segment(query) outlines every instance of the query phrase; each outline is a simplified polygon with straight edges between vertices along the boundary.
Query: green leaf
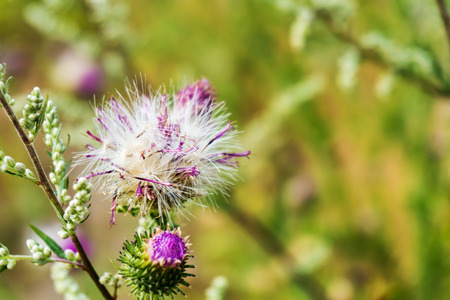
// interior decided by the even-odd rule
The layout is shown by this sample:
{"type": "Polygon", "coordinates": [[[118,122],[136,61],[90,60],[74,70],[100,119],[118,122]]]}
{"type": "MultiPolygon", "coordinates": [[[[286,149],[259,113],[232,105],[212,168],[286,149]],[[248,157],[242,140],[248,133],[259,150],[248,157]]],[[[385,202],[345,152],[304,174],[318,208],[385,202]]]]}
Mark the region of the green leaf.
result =
{"type": "Polygon", "coordinates": [[[42,106],[41,111],[39,115],[37,123],[36,122],[35,128],[33,128],[32,132],[35,136],[36,139],[37,135],[37,134],[39,131],[45,118],[46,110],[48,102],[48,96],[47,96],[42,106]]]}
{"type": "Polygon", "coordinates": [[[66,150],[68,148],[71,140],[71,138],[70,134],[67,134],[68,137],[67,138],[66,150]]]}
{"type": "Polygon", "coordinates": [[[82,224],[83,223],[89,218],[90,214],[89,212],[88,215],[84,218],[86,219],[84,219],[79,223],[82,224]]]}
{"type": "Polygon", "coordinates": [[[0,269],[0,273],[6,270],[7,270],[7,266],[1,266],[0,269]]]}
{"type": "Polygon", "coordinates": [[[62,174],[67,174],[67,172],[69,168],[70,164],[71,164],[73,159],[70,159],[66,164],[64,167],[64,173],[62,174]]]}
{"type": "Polygon", "coordinates": [[[64,251],[55,241],[33,225],[29,224],[29,225],[34,232],[39,236],[52,251],[53,252],[59,257],[65,259],[67,259],[65,255],[64,251]]]}
{"type": "Polygon", "coordinates": [[[6,81],[5,84],[5,91],[7,92],[9,85],[13,78],[11,75],[6,81]]]}
{"type": "Polygon", "coordinates": [[[68,189],[69,185],[69,178],[66,174],[65,180],[63,180],[63,184],[62,188],[64,189],[68,189]]]}

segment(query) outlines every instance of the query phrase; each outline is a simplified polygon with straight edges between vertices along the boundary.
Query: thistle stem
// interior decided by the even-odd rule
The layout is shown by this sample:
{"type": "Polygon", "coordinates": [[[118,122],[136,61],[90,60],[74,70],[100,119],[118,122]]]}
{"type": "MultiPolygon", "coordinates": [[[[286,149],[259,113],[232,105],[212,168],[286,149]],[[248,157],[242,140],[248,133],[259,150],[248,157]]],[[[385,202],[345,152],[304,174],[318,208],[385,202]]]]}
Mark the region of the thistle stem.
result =
{"type": "MultiPolygon", "coordinates": [[[[361,53],[361,57],[366,60],[376,64],[383,68],[392,69],[400,77],[416,85],[426,92],[434,96],[448,97],[450,94],[450,90],[440,82],[437,83],[423,75],[413,72],[410,69],[401,67],[395,66],[378,51],[374,49],[365,46],[356,38],[347,31],[337,26],[332,16],[328,13],[324,11],[317,11],[316,14],[317,18],[321,20],[329,31],[337,38],[341,41],[354,47],[361,53]]],[[[448,31],[449,42],[450,44],[450,31],[448,31]]],[[[446,29],[450,30],[447,26],[446,29]]]]}
{"type": "Polygon", "coordinates": [[[436,0],[441,16],[446,33],[447,37],[447,41],[449,44],[450,47],[450,18],[447,10],[446,5],[444,0],[436,0]]]}
{"type": "MultiPolygon", "coordinates": [[[[55,194],[44,170],[38,156],[32,143],[23,129],[20,125],[17,118],[2,92],[0,90],[0,103],[1,103],[24,145],[29,156],[35,168],[39,178],[39,183],[46,194],[50,202],[63,226],[65,226],[65,222],[63,217],[64,211],[62,206],[58,200],[55,194]]],[[[98,274],[91,263],[75,232],[70,237],[75,247],[81,258],[84,269],[89,275],[105,299],[110,300],[114,299],[104,285],[100,283],[98,274]]]]}
{"type": "Polygon", "coordinates": [[[312,299],[321,300],[325,300],[326,298],[324,290],[320,283],[311,275],[298,273],[293,268],[293,263],[296,259],[289,252],[285,247],[282,241],[268,228],[256,218],[250,215],[232,204],[222,206],[224,209],[232,218],[237,223],[256,241],[267,254],[279,257],[282,259],[281,261],[289,276],[290,281],[304,290],[312,299]]]}

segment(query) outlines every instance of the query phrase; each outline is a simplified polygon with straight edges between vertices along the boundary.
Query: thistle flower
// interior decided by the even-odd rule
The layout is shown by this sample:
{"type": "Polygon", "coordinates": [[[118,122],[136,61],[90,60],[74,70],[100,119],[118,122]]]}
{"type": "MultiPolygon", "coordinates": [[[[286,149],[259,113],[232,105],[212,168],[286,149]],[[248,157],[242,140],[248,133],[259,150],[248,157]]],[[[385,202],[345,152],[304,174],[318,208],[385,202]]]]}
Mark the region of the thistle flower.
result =
{"type": "Polygon", "coordinates": [[[224,104],[216,101],[216,97],[212,87],[205,78],[172,95],[158,92],[148,96],[139,92],[136,86],[127,88],[128,102],[121,96],[119,101],[113,98],[104,106],[96,109],[96,133],[86,132],[94,141],[96,146],[89,144],[85,147],[89,150],[80,156],[79,164],[88,164],[82,176],[96,179],[97,187],[113,199],[111,221],[113,225],[116,212],[125,207],[129,212],[138,211],[144,216],[152,210],[166,217],[172,209],[180,211],[186,201],[196,199],[198,204],[203,199],[217,192],[224,192],[227,185],[235,178],[238,157],[249,157],[250,151],[241,152],[237,140],[238,133],[228,120],[229,114],[225,112],[224,104]]]}
{"type": "Polygon", "coordinates": [[[180,229],[163,231],[158,227],[151,237],[147,232],[142,235],[136,233],[134,242],[126,241],[120,256],[118,260],[123,264],[119,269],[119,273],[125,280],[128,286],[131,286],[131,291],[141,299],[164,299],[164,295],[173,298],[173,295],[180,293],[184,295],[184,292],[180,289],[179,285],[190,286],[184,278],[195,275],[186,272],[186,269],[195,267],[191,265],[187,265],[187,261],[190,257],[188,249],[190,245],[187,238],[182,238],[180,229]]]}

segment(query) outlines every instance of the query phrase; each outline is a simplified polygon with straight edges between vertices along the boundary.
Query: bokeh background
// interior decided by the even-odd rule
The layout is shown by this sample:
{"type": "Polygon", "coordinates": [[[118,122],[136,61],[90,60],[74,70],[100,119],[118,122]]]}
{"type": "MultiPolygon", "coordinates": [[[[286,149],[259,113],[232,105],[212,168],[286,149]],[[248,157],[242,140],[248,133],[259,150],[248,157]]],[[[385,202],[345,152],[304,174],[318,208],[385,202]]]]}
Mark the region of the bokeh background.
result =
{"type": "MultiPolygon", "coordinates": [[[[18,101],[15,107],[19,114],[27,94],[37,85],[57,104],[63,124],[63,134],[71,134],[71,145],[66,157],[80,150],[88,140],[82,133],[92,127],[92,104],[124,90],[124,80],[143,77],[154,89],[164,84],[173,90],[204,76],[210,80],[241,130],[243,148],[252,151],[251,159],[242,161],[239,180],[224,197],[217,197],[215,206],[206,209],[191,207],[193,218],[178,220],[185,234],[191,234],[196,267],[191,289],[187,290],[188,299],[218,299],[208,289],[214,281],[217,291],[225,291],[224,299],[450,299],[450,205],[449,200],[450,92],[448,76],[450,52],[437,4],[433,0],[361,1],[339,0],[285,1],[241,0],[0,0],[0,61],[7,64],[8,75],[14,76],[9,93],[18,101]]],[[[26,253],[25,240],[33,235],[27,224],[32,223],[51,235],[57,232],[57,220],[43,192],[19,178],[0,173],[0,241],[14,253],[26,253]]],[[[79,227],[81,234],[91,241],[91,255],[97,270],[114,272],[114,263],[124,240],[132,236],[138,221],[130,216],[120,216],[115,227],[109,228],[109,200],[103,200],[100,190],[92,201],[92,214],[88,221],[79,227]]],[[[0,299],[63,299],[53,290],[49,266],[37,267],[22,261],[14,270],[0,273],[0,299]]],[[[31,165],[5,113],[0,113],[0,143],[6,154],[31,165]]],[[[73,276],[93,299],[101,298],[86,274],[74,272],[73,276]]],[[[52,165],[39,138],[36,143],[46,168],[52,165]]],[[[121,288],[118,299],[130,299],[128,288],[121,288]]]]}

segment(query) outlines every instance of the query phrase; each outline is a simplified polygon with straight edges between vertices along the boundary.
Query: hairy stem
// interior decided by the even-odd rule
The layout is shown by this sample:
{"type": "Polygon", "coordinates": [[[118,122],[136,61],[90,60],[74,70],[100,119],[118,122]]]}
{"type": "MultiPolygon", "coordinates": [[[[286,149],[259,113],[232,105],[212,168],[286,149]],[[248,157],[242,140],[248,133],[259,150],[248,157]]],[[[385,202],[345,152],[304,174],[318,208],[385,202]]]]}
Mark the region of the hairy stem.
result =
{"type": "MultiPolygon", "coordinates": [[[[18,120],[11,107],[8,103],[1,91],[0,92],[0,101],[8,116],[22,141],[39,177],[39,183],[46,194],[63,226],[65,226],[65,222],[63,218],[64,211],[62,206],[58,200],[55,194],[44,170],[38,156],[32,143],[23,129],[20,125],[18,120]]],[[[71,239],[77,251],[80,255],[84,268],[94,282],[104,298],[110,300],[114,299],[104,285],[99,282],[99,277],[96,271],[90,261],[76,234],[72,233],[71,239]]]]}

